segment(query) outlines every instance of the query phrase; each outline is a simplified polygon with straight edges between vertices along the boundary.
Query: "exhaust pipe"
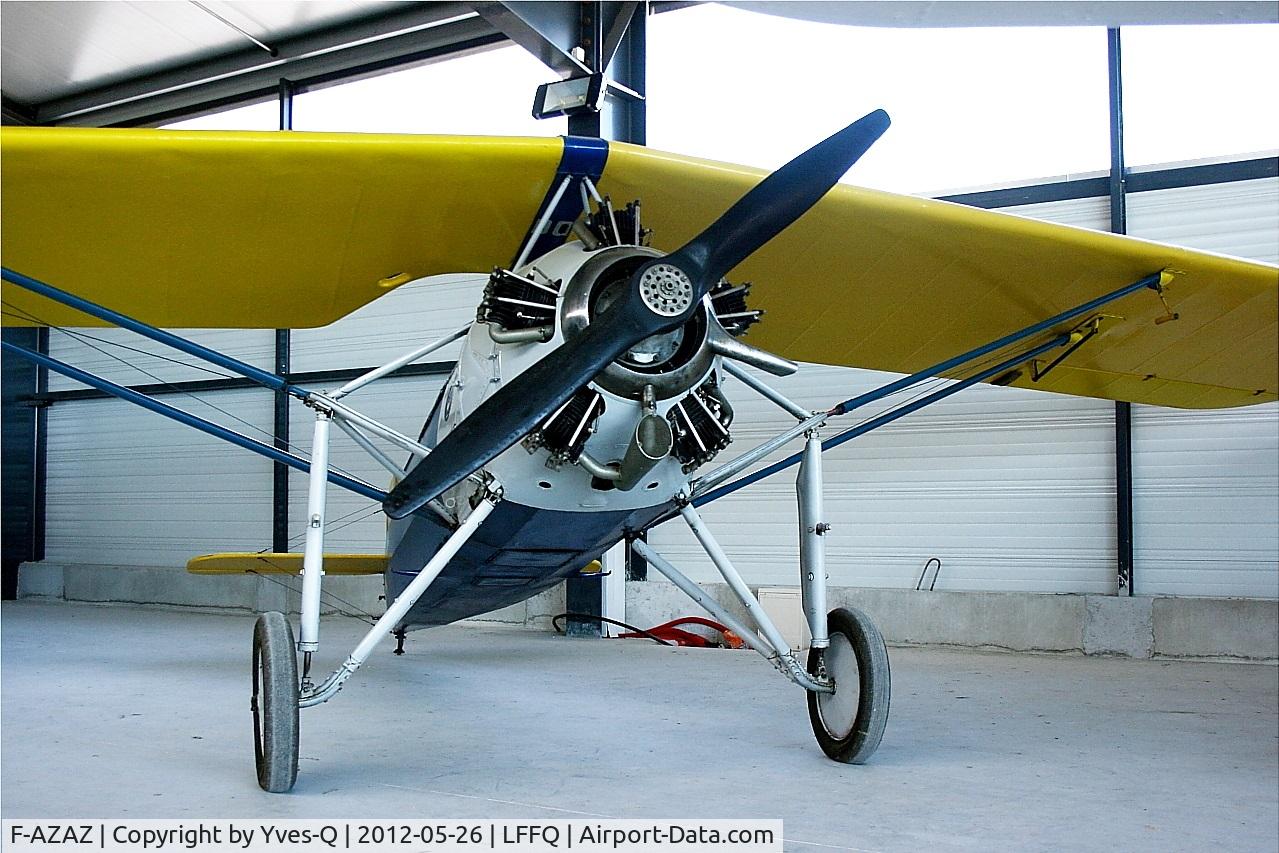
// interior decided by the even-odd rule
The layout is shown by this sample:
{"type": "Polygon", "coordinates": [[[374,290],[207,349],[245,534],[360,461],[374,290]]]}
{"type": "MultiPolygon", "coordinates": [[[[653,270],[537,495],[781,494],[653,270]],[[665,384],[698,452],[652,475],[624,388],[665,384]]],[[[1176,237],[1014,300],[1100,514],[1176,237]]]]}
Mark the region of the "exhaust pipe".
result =
{"type": "Polygon", "coordinates": [[[630,443],[619,466],[619,476],[616,482],[616,487],[621,490],[628,491],[638,485],[655,466],[669,455],[673,446],[673,436],[670,426],[665,418],[653,413],[643,415],[638,423],[630,443]]]}

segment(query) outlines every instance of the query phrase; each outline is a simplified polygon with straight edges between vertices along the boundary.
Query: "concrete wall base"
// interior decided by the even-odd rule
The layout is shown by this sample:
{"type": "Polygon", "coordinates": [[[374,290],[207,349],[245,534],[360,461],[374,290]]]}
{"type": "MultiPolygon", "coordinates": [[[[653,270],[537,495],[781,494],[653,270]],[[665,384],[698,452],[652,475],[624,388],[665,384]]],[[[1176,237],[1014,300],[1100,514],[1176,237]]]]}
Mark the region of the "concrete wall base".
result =
{"type": "MultiPolygon", "coordinates": [[[[1279,602],[1272,600],[1048,594],[1013,592],[967,592],[838,587],[828,590],[830,607],[856,607],[872,617],[890,645],[941,645],[1025,652],[1066,653],[1131,657],[1279,662],[1279,602]]],[[[673,584],[657,581],[627,583],[627,622],[645,627],[682,615],[701,613],[673,584]]],[[[708,584],[703,587],[717,600],[744,616],[725,584],[708,584]]]]}
{"type": "MultiPolygon", "coordinates": [[[[209,576],[193,575],[177,568],[52,563],[54,562],[22,563],[18,581],[18,597],[102,603],[172,606],[250,612],[280,611],[296,615],[299,609],[301,581],[299,577],[276,575],[209,576]]],[[[341,577],[331,576],[324,579],[323,615],[348,614],[377,617],[385,610],[383,581],[380,576],[341,577]]],[[[565,610],[562,584],[527,601],[477,617],[475,621],[550,630],[552,617],[565,610]]]]}
{"type": "MultiPolygon", "coordinates": [[[[1012,592],[967,592],[840,587],[829,589],[830,607],[855,607],[870,615],[891,645],[941,645],[1032,652],[1217,660],[1279,661],[1279,603],[1273,600],[1047,594],[1012,592]]],[[[259,612],[273,609],[296,613],[298,597],[299,578],[271,576],[201,577],[173,568],[44,563],[24,563],[19,573],[19,596],[87,602],[181,606],[259,612]]],[[[704,615],[677,588],[664,581],[627,582],[626,622],[645,628],[684,615],[704,615]]],[[[378,615],[384,610],[380,577],[332,577],[325,580],[326,613],[345,611],[378,615]]],[[[565,610],[562,585],[525,602],[478,617],[473,621],[550,631],[552,616],[565,610]]],[[[744,620],[745,613],[725,584],[706,584],[707,592],[744,620]]]]}

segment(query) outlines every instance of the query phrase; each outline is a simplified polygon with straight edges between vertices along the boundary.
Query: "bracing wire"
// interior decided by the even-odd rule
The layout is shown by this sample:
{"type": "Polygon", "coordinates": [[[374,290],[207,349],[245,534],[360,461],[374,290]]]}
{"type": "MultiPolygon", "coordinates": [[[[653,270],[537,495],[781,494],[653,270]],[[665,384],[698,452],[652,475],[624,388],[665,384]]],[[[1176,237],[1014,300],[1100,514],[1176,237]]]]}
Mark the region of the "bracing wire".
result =
{"type": "MultiPolygon", "coordinates": [[[[7,312],[0,312],[6,316],[37,322],[83,343],[91,349],[141,373],[162,386],[202,404],[230,419],[273,441],[277,438],[274,433],[228,411],[191,392],[182,389],[135,364],[85,340],[90,339],[154,357],[177,365],[208,372],[223,378],[232,379],[236,377],[176,359],[170,358],[103,338],[99,338],[85,333],[50,324],[36,316],[7,302],[2,302],[4,306],[19,312],[22,316],[7,312]]],[[[309,460],[309,455],[288,441],[284,441],[285,449],[303,456],[309,460]]],[[[330,469],[353,479],[361,479],[352,473],[334,465],[330,465],[330,469]]]]}
{"type": "Polygon", "coordinates": [[[941,388],[948,383],[959,382],[977,375],[991,365],[1003,360],[1005,356],[997,352],[988,355],[982,360],[963,367],[955,376],[949,377],[941,376],[931,377],[916,384],[900,390],[884,399],[888,399],[909,391],[915,392],[905,399],[898,401],[881,411],[868,415],[861,420],[843,428],[837,434],[856,428],[884,414],[892,413],[941,388]]]}
{"type": "MultiPolygon", "coordinates": [[[[1005,348],[988,354],[982,360],[963,366],[952,376],[939,376],[929,377],[885,396],[881,400],[888,401],[910,391],[910,396],[896,401],[882,409],[875,411],[848,425],[841,424],[842,428],[831,437],[833,438],[864,425],[877,418],[898,411],[925,396],[939,390],[948,383],[959,382],[977,375],[989,366],[1007,357],[1000,354],[1005,348]]],[[[727,488],[737,483],[742,479],[754,476],[755,472],[771,463],[766,458],[757,461],[752,467],[728,483],[721,485],[717,489],[727,488]]]]}
{"type": "MultiPolygon", "coordinates": [[[[143,367],[90,342],[111,346],[226,379],[235,379],[233,375],[138,348],[87,333],[51,324],[39,317],[6,301],[0,300],[0,304],[9,309],[0,313],[11,318],[38,323],[80,342],[94,351],[138,372],[153,380],[159,385],[204,405],[237,423],[274,441],[277,437],[271,432],[159,377],[143,367]]],[[[322,595],[328,599],[337,613],[370,625],[376,624],[376,617],[330,591],[322,591],[322,595]]],[[[381,511],[381,506],[361,507],[340,516],[327,526],[327,532],[333,533],[370,519],[381,511]]],[[[250,572],[299,595],[301,591],[288,582],[266,573],[250,572]]],[[[289,538],[289,548],[305,540],[305,532],[289,538]]],[[[285,448],[295,452],[301,452],[293,444],[284,440],[285,448]]],[[[331,469],[355,479],[354,475],[336,466],[331,469]]],[[[263,557],[264,562],[280,568],[268,558],[263,557]]],[[[270,552],[268,547],[257,553],[264,554],[270,552]]]]}
{"type": "MultiPolygon", "coordinates": [[[[372,626],[376,624],[378,618],[354,604],[328,591],[321,589],[321,596],[329,599],[335,611],[339,614],[372,626]],[[350,607],[349,611],[337,606],[333,602],[350,607]]],[[[295,586],[269,573],[251,571],[247,574],[252,574],[276,584],[297,595],[301,596],[301,590],[295,586]]],[[[278,565],[268,560],[263,561],[279,568],[278,565]]]]}
{"type": "MultiPolygon", "coordinates": [[[[325,524],[326,534],[333,533],[369,519],[373,517],[382,511],[381,505],[375,505],[371,507],[361,507],[349,512],[325,524]]],[[[290,548],[298,544],[305,539],[306,532],[295,535],[289,539],[288,544],[290,548]]],[[[271,547],[259,549],[258,554],[265,554],[271,552],[271,547]]]]}
{"type": "MultiPolygon", "coordinates": [[[[65,334],[114,346],[163,361],[211,374],[220,378],[231,379],[237,378],[232,374],[226,373],[212,368],[186,362],[154,352],[96,336],[82,331],[72,331],[64,327],[48,326],[65,334]]],[[[22,316],[8,312],[0,312],[9,317],[16,319],[33,321],[45,325],[49,325],[23,309],[17,307],[8,302],[3,302],[4,306],[21,313],[22,316]]]]}

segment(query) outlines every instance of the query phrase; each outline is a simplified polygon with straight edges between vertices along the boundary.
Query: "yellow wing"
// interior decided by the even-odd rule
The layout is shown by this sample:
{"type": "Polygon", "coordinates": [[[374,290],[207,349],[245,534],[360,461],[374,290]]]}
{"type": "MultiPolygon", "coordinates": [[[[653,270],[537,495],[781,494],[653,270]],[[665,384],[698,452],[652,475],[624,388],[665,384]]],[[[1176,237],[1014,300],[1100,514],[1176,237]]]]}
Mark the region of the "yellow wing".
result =
{"type": "MultiPolygon", "coordinates": [[[[5,265],[160,326],[293,327],[328,324],[408,279],[436,273],[485,270],[511,260],[551,183],[563,148],[563,140],[316,134],[5,128],[2,133],[5,265]]],[[[1163,269],[1175,273],[1166,298],[1178,321],[1155,324],[1168,313],[1153,291],[1134,293],[1104,310],[1121,317],[1036,384],[1025,374],[1013,384],[1071,394],[1184,407],[1222,407],[1274,400],[1279,389],[1279,272],[1272,266],[954,205],[841,185],[734,272],[734,279],[755,281],[752,304],[769,312],[749,341],[798,360],[902,372],[915,371],[1163,269]]],[[[674,249],[714,219],[763,176],[763,172],[613,143],[600,185],[617,200],[640,198],[659,247],[674,249]]],[[[88,318],[8,287],[5,301],[50,323],[80,325],[88,318]]]]}
{"type": "MultiPolygon", "coordinates": [[[[266,553],[234,552],[199,556],[188,560],[187,571],[194,574],[301,574],[303,561],[303,553],[266,553]]],[[[389,560],[385,555],[330,554],[324,554],[324,572],[329,575],[374,575],[383,573],[389,560]]]]}
{"type": "MultiPolygon", "coordinates": [[[[754,282],[750,304],[769,313],[748,335],[748,342],[797,360],[908,373],[934,364],[1162,270],[1176,272],[1166,296],[1177,321],[1154,324],[1167,313],[1154,291],[1141,290],[1101,310],[1125,318],[1103,324],[1103,331],[1036,384],[1027,372],[1015,385],[1078,395],[1191,408],[1227,407],[1275,400],[1279,385],[1279,270],[1273,266],[947,203],[839,185],[797,222],[737,267],[732,280],[754,282]]],[[[702,229],[764,176],[764,172],[613,143],[601,183],[616,199],[642,197],[645,222],[662,248],[674,249],[702,229]]]]}
{"type": "MultiPolygon", "coordinates": [[[[160,327],[308,327],[328,324],[412,278],[444,272],[485,271],[512,261],[560,163],[563,140],[391,135],[46,128],[6,128],[2,131],[3,259],[7,267],[160,327]]],[[[102,325],[98,320],[6,286],[6,313],[25,312],[54,325],[102,325]]]]}

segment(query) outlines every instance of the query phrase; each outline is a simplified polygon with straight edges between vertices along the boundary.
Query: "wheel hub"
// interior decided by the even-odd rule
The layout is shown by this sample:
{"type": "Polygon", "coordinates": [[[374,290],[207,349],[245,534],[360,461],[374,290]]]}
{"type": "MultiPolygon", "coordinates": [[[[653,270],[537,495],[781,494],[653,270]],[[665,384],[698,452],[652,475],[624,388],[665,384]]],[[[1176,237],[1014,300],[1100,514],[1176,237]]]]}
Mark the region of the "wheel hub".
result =
{"type": "Polygon", "coordinates": [[[831,736],[837,739],[844,739],[853,730],[860,703],[860,685],[859,670],[855,652],[848,638],[842,633],[832,633],[829,647],[824,654],[824,667],[827,674],[835,681],[835,692],[819,694],[817,698],[818,708],[823,724],[831,736]]]}

